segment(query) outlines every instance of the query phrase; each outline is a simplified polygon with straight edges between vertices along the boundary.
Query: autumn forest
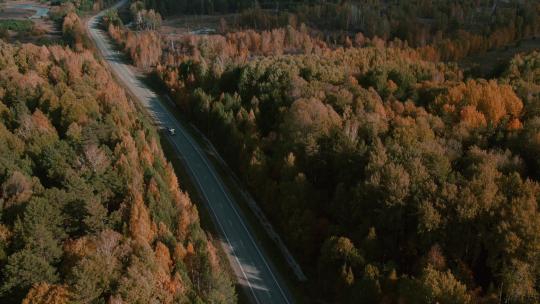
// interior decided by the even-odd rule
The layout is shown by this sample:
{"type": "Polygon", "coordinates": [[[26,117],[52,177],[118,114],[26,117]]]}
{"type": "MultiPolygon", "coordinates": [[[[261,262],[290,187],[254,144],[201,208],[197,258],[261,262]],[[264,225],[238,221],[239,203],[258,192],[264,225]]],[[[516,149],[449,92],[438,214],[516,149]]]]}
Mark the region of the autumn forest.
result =
{"type": "MultiPolygon", "coordinates": [[[[209,139],[270,220],[309,278],[293,287],[300,303],[540,303],[540,2],[533,0],[286,1],[218,0],[133,0],[125,7],[107,11],[100,25],[133,66],[147,76],[161,93],[170,96],[177,112],[209,139]],[[169,30],[203,15],[216,27],[204,35],[195,31],[197,24],[169,30]]],[[[109,3],[64,2],[54,9],[62,32],[62,45],[39,45],[0,41],[0,303],[233,303],[242,299],[212,234],[201,227],[198,214],[206,209],[194,205],[161,147],[160,134],[113,77],[96,54],[84,28],[84,14],[109,3]]]]}
{"type": "Polygon", "coordinates": [[[171,163],[164,156],[157,131],[139,111],[106,69],[87,48],[89,43],[79,18],[73,11],[63,17],[64,38],[73,48],[56,45],[46,46],[0,43],[0,267],[2,275],[0,281],[0,303],[232,303],[236,298],[234,287],[218,256],[215,244],[200,227],[198,211],[187,193],[181,190],[171,163]]]}

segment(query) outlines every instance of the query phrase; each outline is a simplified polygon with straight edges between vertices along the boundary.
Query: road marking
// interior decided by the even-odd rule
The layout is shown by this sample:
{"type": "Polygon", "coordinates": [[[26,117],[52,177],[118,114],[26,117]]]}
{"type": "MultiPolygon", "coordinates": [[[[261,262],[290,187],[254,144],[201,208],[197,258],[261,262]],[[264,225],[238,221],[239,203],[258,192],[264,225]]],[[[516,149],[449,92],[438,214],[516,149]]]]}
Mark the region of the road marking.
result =
{"type": "MultiPolygon", "coordinates": [[[[223,227],[218,219],[217,215],[214,210],[206,194],[202,189],[200,181],[196,174],[192,171],[191,167],[187,166],[189,172],[191,170],[191,174],[197,182],[201,188],[200,192],[202,193],[208,203],[207,204],[215,217],[217,222],[227,241],[230,245],[231,249],[233,249],[232,243],[229,238],[223,227]]],[[[260,303],[254,291],[250,281],[243,268],[236,254],[231,254],[237,262],[238,267],[241,271],[244,277],[244,278],[247,283],[255,301],[259,304],[260,303]]],[[[179,153],[181,153],[179,148],[175,141],[171,141],[179,153]]]]}
{"type": "MultiPolygon", "coordinates": [[[[228,200],[229,204],[239,220],[248,236],[253,244],[259,256],[265,265],[273,279],[284,299],[288,303],[290,303],[287,297],[278,282],[272,270],[262,254],[256,243],[252,237],[251,234],[242,220],[232,200],[222,184],[221,185],[221,180],[217,178],[217,177],[211,168],[205,157],[201,154],[200,150],[197,145],[195,145],[188,135],[186,135],[183,129],[179,128],[180,132],[183,133],[184,137],[189,141],[191,145],[198,153],[199,158],[203,161],[210,172],[219,186],[222,192],[228,200]]],[[[170,114],[167,112],[168,116],[170,114]]]]}

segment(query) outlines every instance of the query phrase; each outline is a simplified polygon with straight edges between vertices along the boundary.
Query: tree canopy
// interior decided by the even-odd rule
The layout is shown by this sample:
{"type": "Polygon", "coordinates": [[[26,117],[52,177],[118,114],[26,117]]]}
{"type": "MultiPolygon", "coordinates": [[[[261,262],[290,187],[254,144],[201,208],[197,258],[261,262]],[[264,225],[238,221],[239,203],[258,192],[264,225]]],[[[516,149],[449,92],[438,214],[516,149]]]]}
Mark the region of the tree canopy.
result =
{"type": "MultiPolygon", "coordinates": [[[[184,303],[199,301],[210,303],[233,303],[236,298],[228,275],[214,254],[214,246],[199,225],[198,214],[187,193],[181,190],[172,166],[165,158],[160,146],[158,134],[142,114],[138,113],[131,101],[93,54],[80,48],[78,52],[60,46],[12,45],[0,42],[0,302],[5,303],[184,303]]],[[[65,18],[64,27],[79,23],[77,15],[65,18]]]]}
{"type": "Polygon", "coordinates": [[[266,212],[278,227],[314,281],[313,297],[344,303],[359,300],[366,303],[401,301],[408,303],[470,303],[496,301],[515,303],[533,303],[539,300],[538,290],[540,241],[538,163],[537,157],[538,105],[537,53],[517,56],[499,79],[464,79],[462,70],[455,65],[425,60],[421,50],[401,45],[370,45],[358,48],[328,50],[318,53],[260,56],[243,61],[227,54],[193,53],[170,62],[165,56],[157,71],[182,109],[210,138],[252,191],[266,212]]]}

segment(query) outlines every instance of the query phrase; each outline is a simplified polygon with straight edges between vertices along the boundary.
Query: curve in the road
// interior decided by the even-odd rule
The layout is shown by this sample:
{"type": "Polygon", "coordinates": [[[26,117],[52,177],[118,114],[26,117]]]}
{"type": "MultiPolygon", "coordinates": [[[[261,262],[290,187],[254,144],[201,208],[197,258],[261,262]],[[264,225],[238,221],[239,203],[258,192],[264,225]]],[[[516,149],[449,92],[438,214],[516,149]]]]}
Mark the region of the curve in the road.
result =
{"type": "MultiPolygon", "coordinates": [[[[222,244],[240,284],[249,290],[250,298],[256,303],[292,303],[293,299],[283,282],[270,264],[266,255],[254,239],[242,214],[238,209],[228,190],[212,165],[202,150],[182,124],[175,117],[163,103],[161,99],[137,78],[136,73],[126,64],[122,62],[120,55],[113,51],[111,45],[103,32],[97,28],[98,22],[104,11],[88,20],[88,30],[97,47],[108,63],[112,71],[120,81],[138,100],[146,109],[155,122],[164,126],[172,127],[179,131],[177,136],[166,136],[182,158],[199,191],[204,198],[214,219],[224,237],[222,244]]],[[[127,2],[122,0],[113,7],[119,7],[127,2]]]]}

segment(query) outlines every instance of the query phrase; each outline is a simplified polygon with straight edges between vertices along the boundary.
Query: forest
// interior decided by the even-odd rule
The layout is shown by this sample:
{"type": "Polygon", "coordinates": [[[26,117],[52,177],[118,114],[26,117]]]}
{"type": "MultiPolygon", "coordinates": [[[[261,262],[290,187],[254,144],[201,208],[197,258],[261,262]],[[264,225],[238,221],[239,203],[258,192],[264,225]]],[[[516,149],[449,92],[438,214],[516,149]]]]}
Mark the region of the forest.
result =
{"type": "MultiPolygon", "coordinates": [[[[535,0],[282,1],[226,0],[133,0],[123,12],[111,10],[104,15],[102,27],[139,70],[150,74],[173,99],[179,111],[210,139],[277,229],[309,279],[299,288],[309,303],[508,303],[517,304],[540,303],[540,55],[540,51],[518,52],[483,76],[462,67],[460,61],[471,56],[490,56],[492,50],[519,50],[520,44],[540,38],[540,3],[535,0]],[[168,38],[159,28],[173,14],[222,16],[219,29],[211,35],[186,34],[168,38]]],[[[59,23],[64,45],[40,45],[0,42],[0,303],[236,303],[238,297],[217,241],[201,227],[198,211],[162,150],[159,134],[94,53],[81,15],[102,9],[115,1],[65,1],[52,9],[49,17],[59,23]]]]}
{"type": "Polygon", "coordinates": [[[367,1],[352,0],[342,1],[320,1],[286,0],[261,1],[247,0],[242,1],[210,0],[187,1],[167,0],[143,0],[145,6],[156,10],[163,15],[181,14],[204,14],[235,13],[240,15],[228,26],[237,29],[247,29],[270,30],[291,26],[295,28],[304,24],[326,40],[335,44],[351,44],[347,39],[359,33],[370,38],[377,37],[387,41],[397,38],[415,47],[431,45],[442,51],[439,59],[448,60],[457,60],[476,53],[515,44],[524,39],[530,39],[540,35],[540,2],[533,0],[516,1],[470,0],[449,1],[416,0],[400,1],[377,0],[367,1]]]}
{"type": "Polygon", "coordinates": [[[182,108],[212,140],[248,185],[313,277],[322,297],[341,303],[350,300],[368,303],[402,301],[409,303],[462,303],[493,302],[530,303],[538,299],[540,239],[539,186],[539,132],[540,52],[515,57],[500,80],[463,79],[462,72],[455,66],[425,61],[412,49],[369,48],[330,51],[322,55],[303,55],[260,58],[243,65],[230,65],[223,70],[203,62],[187,61],[174,68],[159,67],[158,71],[182,108]]]}
{"type": "Polygon", "coordinates": [[[472,76],[455,62],[463,58],[517,45],[540,34],[540,4],[535,1],[457,1],[288,1],[288,10],[277,14],[248,3],[220,1],[140,1],[130,7],[133,17],[151,11],[153,15],[181,10],[186,14],[240,12],[241,22],[212,35],[186,35],[177,39],[161,36],[156,28],[134,31],[124,26],[114,11],[105,21],[111,35],[126,50],[135,65],[156,73],[183,113],[204,132],[239,176],[280,231],[310,279],[306,291],[312,299],[329,303],[539,303],[540,293],[540,52],[517,53],[492,75],[472,76]]]}
{"type": "Polygon", "coordinates": [[[68,14],[64,21],[64,31],[71,39],[74,49],[55,45],[11,44],[0,42],[0,303],[236,303],[235,290],[215,247],[215,243],[200,226],[198,212],[187,193],[181,190],[172,166],[163,155],[157,131],[141,113],[92,52],[84,48],[80,22],[78,16],[68,14]]]}

